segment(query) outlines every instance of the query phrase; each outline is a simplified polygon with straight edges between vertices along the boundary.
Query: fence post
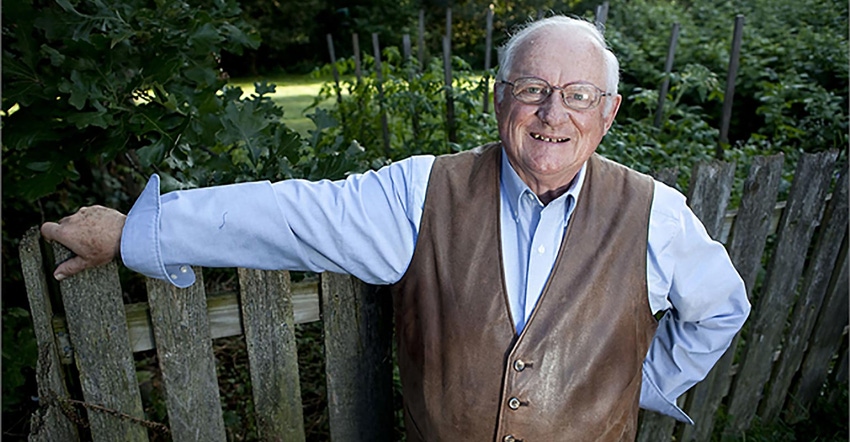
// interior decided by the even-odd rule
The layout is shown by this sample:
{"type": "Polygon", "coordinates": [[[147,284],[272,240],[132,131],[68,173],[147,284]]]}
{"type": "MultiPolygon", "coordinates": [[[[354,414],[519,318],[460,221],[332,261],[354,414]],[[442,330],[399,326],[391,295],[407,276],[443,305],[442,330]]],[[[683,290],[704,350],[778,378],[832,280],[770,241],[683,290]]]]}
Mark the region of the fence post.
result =
{"type": "MultiPolygon", "coordinates": [[[[742,200],[734,220],[732,231],[727,246],[731,261],[743,279],[749,298],[761,266],[762,257],[771,225],[771,218],[776,202],[784,157],[781,153],[770,157],[754,157],[748,175],[743,187],[742,200]]],[[[693,441],[706,442],[710,440],[716,412],[731,383],[732,367],[740,335],[736,335],[729,347],[704,380],[696,385],[690,392],[687,412],[695,422],[695,426],[685,426],[681,440],[688,442],[693,441]]]]}
{"type": "Polygon", "coordinates": [[[732,107],[734,98],[735,84],[739,62],[740,52],[744,22],[744,15],[737,15],[735,20],[731,52],[726,84],[722,114],[719,142],[716,149],[716,157],[723,160],[724,154],[724,145],[728,143],[728,133],[731,120],[732,107]]]}
{"type": "Polygon", "coordinates": [[[226,437],[208,318],[201,268],[195,268],[197,279],[193,285],[185,289],[180,289],[163,280],[147,279],[148,300],[156,345],[156,350],[166,393],[166,402],[170,428],[174,440],[194,440],[225,441],[226,437]]]}
{"type": "Polygon", "coordinates": [[[785,209],[780,220],[775,249],[769,265],[761,293],[755,303],[746,334],[747,342],[733,387],[728,409],[729,420],[724,431],[728,437],[737,435],[748,428],[762,397],[762,391],[771,375],[775,352],[779,349],[785,324],[795,293],[795,288],[802,272],[809,244],[823,209],[823,205],[837,152],[833,150],[816,154],[803,154],[799,160],[785,209]]]}
{"type": "Polygon", "coordinates": [[[679,33],[679,23],[674,23],[672,28],[669,46],[667,56],[665,63],[665,68],[664,78],[660,87],[658,103],[654,123],[655,128],[661,127],[661,125],[664,113],[664,106],[669,88],[670,80],[670,76],[677,46],[677,42],[679,33]]]}
{"type": "Polygon", "coordinates": [[[835,187],[835,191],[819,225],[819,234],[814,247],[799,296],[791,318],[791,322],[777,367],[766,398],[761,416],[764,421],[770,422],[777,418],[784,404],[794,375],[798,370],[817,315],[821,308],[836,262],[848,224],[848,183],[846,170],[835,187]]]}
{"type": "Polygon", "coordinates": [[[393,427],[392,356],[392,305],[389,293],[380,292],[351,276],[326,272],[321,275],[321,289],[322,311],[325,339],[326,369],[331,439],[337,441],[394,441],[393,427]]]}

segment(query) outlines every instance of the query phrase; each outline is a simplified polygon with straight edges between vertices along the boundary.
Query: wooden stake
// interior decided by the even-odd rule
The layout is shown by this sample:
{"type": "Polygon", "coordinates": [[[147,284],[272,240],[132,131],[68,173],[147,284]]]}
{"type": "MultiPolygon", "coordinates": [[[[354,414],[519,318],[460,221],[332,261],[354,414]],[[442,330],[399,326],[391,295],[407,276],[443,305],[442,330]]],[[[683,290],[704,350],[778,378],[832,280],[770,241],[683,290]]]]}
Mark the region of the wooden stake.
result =
{"type": "Polygon", "coordinates": [[[656,128],[660,128],[662,123],[664,105],[669,88],[670,76],[675,55],[675,54],[679,32],[679,23],[674,23],[673,25],[665,66],[665,76],[660,88],[659,95],[658,104],[655,116],[654,125],[656,128]]]}
{"type": "Polygon", "coordinates": [[[493,16],[494,12],[494,6],[491,2],[487,11],[485,48],[484,83],[483,113],[488,113],[490,100],[489,89],[490,85],[489,80],[489,72],[491,65],[492,41],[493,16]]]}
{"type": "Polygon", "coordinates": [[[358,85],[362,81],[361,62],[360,54],[359,37],[357,33],[352,33],[352,40],[354,56],[355,68],[355,73],[358,85]]]}
{"type": "Polygon", "coordinates": [[[380,107],[380,115],[385,154],[389,157],[391,156],[390,143],[390,137],[387,118],[384,103],[384,97],[382,84],[383,80],[382,70],[381,55],[377,33],[372,34],[373,49],[376,66],[377,84],[378,96],[380,107]]]}
{"type": "Polygon", "coordinates": [[[731,53],[726,85],[722,115],[719,143],[716,149],[716,157],[721,160],[724,156],[724,145],[728,144],[728,134],[731,118],[735,87],[735,82],[738,69],[744,19],[744,15],[737,15],[735,21],[731,53]]]}
{"type": "Polygon", "coordinates": [[[444,61],[446,101],[446,130],[449,143],[453,143],[457,141],[454,120],[454,107],[452,87],[451,53],[451,44],[448,36],[443,36],[443,49],[444,61]]]}

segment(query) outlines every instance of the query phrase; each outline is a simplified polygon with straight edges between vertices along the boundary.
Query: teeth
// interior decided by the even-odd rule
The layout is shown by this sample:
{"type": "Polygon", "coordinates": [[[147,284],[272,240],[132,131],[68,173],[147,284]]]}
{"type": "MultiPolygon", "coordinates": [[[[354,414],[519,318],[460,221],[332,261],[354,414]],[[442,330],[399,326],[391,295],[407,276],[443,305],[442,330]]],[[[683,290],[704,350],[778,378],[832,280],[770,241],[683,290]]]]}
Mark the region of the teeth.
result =
{"type": "Polygon", "coordinates": [[[570,138],[552,138],[546,137],[536,133],[532,133],[531,136],[536,139],[541,141],[559,143],[566,142],[570,140],[570,138]]]}

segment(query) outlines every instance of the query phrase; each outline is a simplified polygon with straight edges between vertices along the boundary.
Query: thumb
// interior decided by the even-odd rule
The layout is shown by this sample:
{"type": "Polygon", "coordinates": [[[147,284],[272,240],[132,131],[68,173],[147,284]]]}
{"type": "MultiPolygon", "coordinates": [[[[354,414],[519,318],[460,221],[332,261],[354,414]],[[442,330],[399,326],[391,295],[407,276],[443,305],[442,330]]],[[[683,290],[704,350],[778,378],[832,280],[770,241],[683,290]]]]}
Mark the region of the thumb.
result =
{"type": "Polygon", "coordinates": [[[61,229],[60,225],[55,222],[46,222],[42,224],[40,231],[42,236],[49,241],[58,241],[59,233],[61,229]]]}
{"type": "Polygon", "coordinates": [[[90,267],[89,263],[80,256],[74,256],[58,265],[53,274],[55,279],[59,281],[78,273],[90,267]]]}

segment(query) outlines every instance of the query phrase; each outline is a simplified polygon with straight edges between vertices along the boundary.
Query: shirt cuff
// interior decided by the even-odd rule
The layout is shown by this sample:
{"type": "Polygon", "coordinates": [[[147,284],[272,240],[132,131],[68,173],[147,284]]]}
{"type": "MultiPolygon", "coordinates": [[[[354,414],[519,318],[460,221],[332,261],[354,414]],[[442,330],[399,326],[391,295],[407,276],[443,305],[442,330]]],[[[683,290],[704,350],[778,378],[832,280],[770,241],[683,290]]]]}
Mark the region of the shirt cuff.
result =
{"type": "Polygon", "coordinates": [[[651,378],[646,375],[646,371],[643,370],[640,399],[640,407],[647,410],[654,411],[672,417],[678,421],[692,425],[694,424],[693,420],[682,410],[677,406],[675,402],[671,401],[664,396],[651,378]]]}
{"type": "Polygon", "coordinates": [[[166,280],[180,288],[190,287],[195,281],[195,273],[189,265],[172,265],[166,266],[163,262],[160,244],[160,216],[161,212],[160,191],[160,180],[158,175],[154,173],[149,180],[145,188],[129,212],[122,232],[120,252],[122,260],[125,266],[149,277],[166,280]]]}

